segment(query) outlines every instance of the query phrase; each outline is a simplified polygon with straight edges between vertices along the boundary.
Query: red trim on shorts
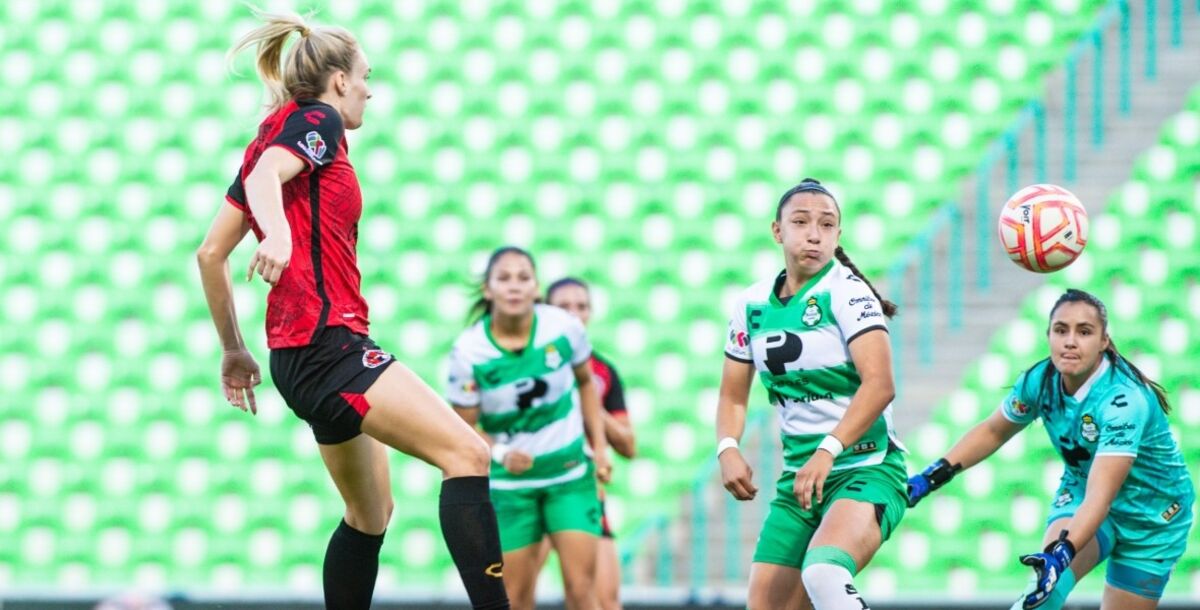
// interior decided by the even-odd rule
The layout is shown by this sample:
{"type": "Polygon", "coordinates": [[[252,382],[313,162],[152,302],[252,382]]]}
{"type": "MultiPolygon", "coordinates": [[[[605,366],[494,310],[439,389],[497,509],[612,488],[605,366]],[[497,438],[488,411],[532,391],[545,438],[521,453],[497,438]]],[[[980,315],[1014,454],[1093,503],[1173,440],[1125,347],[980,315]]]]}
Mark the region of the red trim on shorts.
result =
{"type": "Polygon", "coordinates": [[[371,407],[363,394],[346,392],[341,392],[340,396],[363,418],[371,407]]]}

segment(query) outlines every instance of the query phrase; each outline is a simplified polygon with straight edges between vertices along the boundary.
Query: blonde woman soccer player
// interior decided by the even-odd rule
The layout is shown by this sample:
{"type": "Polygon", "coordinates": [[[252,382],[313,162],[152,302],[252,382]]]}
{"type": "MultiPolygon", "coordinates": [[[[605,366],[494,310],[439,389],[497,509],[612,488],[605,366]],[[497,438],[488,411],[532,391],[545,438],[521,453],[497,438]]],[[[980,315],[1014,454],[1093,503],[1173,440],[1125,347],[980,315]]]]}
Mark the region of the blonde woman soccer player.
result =
{"type": "Polygon", "coordinates": [[[254,387],[262,382],[259,366],[244,344],[235,313],[228,262],[230,253],[252,229],[260,242],[250,262],[247,279],[256,273],[271,285],[265,310],[272,382],[295,414],[310,425],[326,468],[345,502],[345,514],[331,537],[323,563],[325,606],[335,610],[365,609],[370,607],[384,534],[393,510],[386,446],[413,455],[443,470],[439,512],[443,535],[474,608],[507,609],[496,520],[488,492],[488,449],[472,430],[452,414],[435,392],[368,337],[367,305],[361,294],[355,247],[363,200],[355,170],[349,160],[345,131],[362,126],[369,94],[369,62],[353,36],[343,28],[310,26],[297,15],[260,15],[267,23],[243,36],[232,52],[256,46],[258,71],[272,94],[271,107],[245,151],[244,160],[197,255],[204,292],[223,347],[221,383],[226,399],[236,407],[256,413],[254,387]],[[298,38],[285,54],[284,45],[294,34],[298,38]]]}
{"type": "Polygon", "coordinates": [[[1048,332],[1050,355],[1019,376],[1010,394],[990,417],[972,429],[942,458],[909,480],[910,506],[949,481],[958,472],[979,463],[1034,420],[1041,419],[1052,443],[1064,460],[1064,471],[1047,520],[1043,552],[1021,556],[1020,562],[1035,569],[1028,588],[1012,609],[1062,609],[1075,582],[1107,558],[1108,564],[1101,610],[1151,610],[1157,607],[1173,567],[1183,555],[1193,518],[1194,490],[1181,453],[1168,427],[1169,404],[1164,390],[1118,353],[1108,331],[1107,310],[1101,301],[1085,291],[1068,289],[1051,308],[1048,332]]]}
{"type": "Polygon", "coordinates": [[[592,350],[580,321],[561,308],[539,304],[539,289],[532,256],[517,247],[497,249],[488,260],[474,316],[480,318],[458,337],[450,354],[448,394],[451,403],[466,422],[479,426],[492,448],[491,492],[497,515],[505,567],[504,581],[514,608],[533,609],[541,542],[547,534],[559,556],[568,610],[594,610],[596,603],[594,588],[598,539],[601,523],[597,481],[608,482],[610,470],[599,396],[593,382],[590,361],[592,350]]]}
{"type": "Polygon", "coordinates": [[[780,416],[785,467],[762,529],[751,567],[748,606],[751,610],[803,609],[811,606],[818,610],[861,610],[868,607],[854,588],[854,578],[898,525],[905,509],[906,470],[903,449],[892,429],[889,405],[894,396],[889,337],[885,320],[895,313],[895,304],[882,299],[838,244],[841,232],[841,210],[832,194],[816,180],[806,179],[780,197],[772,232],[783,249],[785,269],[774,277],[756,283],[739,296],[731,316],[717,415],[718,456],[725,488],[738,500],[752,500],[758,490],[737,442],[743,433],[751,381],[757,372],[780,416]]]}

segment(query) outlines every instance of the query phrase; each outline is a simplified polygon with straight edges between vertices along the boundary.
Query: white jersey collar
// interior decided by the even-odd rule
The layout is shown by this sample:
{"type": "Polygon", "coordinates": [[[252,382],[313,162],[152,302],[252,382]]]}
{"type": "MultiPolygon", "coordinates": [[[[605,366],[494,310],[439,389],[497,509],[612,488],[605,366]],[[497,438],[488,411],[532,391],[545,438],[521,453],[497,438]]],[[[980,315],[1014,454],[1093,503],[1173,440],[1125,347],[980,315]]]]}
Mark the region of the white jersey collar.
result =
{"type": "Polygon", "coordinates": [[[1110,368],[1109,359],[1107,354],[1102,354],[1101,360],[1093,373],[1084,384],[1083,383],[1071,397],[1081,404],[1086,399],[1091,389],[1098,379],[1110,368]]]}

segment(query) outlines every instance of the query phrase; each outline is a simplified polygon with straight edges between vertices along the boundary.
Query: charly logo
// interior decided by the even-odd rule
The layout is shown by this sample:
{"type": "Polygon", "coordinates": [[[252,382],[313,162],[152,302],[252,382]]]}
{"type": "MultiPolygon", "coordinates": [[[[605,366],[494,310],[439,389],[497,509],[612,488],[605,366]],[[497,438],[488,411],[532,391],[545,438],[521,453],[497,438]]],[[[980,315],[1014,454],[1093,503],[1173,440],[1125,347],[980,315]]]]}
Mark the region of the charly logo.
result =
{"type": "Polygon", "coordinates": [[[815,297],[810,297],[806,302],[806,306],[803,314],[801,320],[807,327],[815,327],[823,318],[823,313],[815,297]]]}
{"type": "Polygon", "coordinates": [[[557,349],[555,345],[551,344],[546,347],[545,352],[545,364],[548,369],[557,369],[563,362],[562,356],[557,349]]]}
{"type": "Polygon", "coordinates": [[[1098,440],[1099,432],[1098,427],[1091,415],[1083,415],[1081,419],[1080,433],[1083,439],[1089,442],[1095,442],[1098,440]]]}

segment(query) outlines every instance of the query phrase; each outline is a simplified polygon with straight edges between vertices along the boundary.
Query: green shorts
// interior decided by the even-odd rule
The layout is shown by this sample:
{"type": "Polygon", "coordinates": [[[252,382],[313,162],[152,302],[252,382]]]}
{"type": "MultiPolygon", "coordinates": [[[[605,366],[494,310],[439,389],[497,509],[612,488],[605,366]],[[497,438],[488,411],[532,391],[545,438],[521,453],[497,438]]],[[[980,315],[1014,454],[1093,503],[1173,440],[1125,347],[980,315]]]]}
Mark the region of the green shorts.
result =
{"type": "Polygon", "coordinates": [[[597,484],[593,468],[589,468],[586,474],[578,479],[541,488],[506,490],[492,489],[490,493],[499,524],[502,552],[510,552],[541,541],[546,534],[564,531],[580,531],[597,536],[601,535],[601,515],[597,484]]]}
{"type": "Polygon", "coordinates": [[[810,510],[803,510],[792,490],[796,472],[784,472],[777,484],[777,495],[772,501],[755,549],[753,561],[781,565],[800,569],[812,537],[819,526],[825,513],[837,500],[848,499],[875,504],[877,521],[881,529],[883,540],[887,540],[900,521],[907,506],[907,473],[903,453],[894,450],[889,452],[881,464],[832,472],[827,479],[823,491],[824,503],[814,505],[810,510]]]}

